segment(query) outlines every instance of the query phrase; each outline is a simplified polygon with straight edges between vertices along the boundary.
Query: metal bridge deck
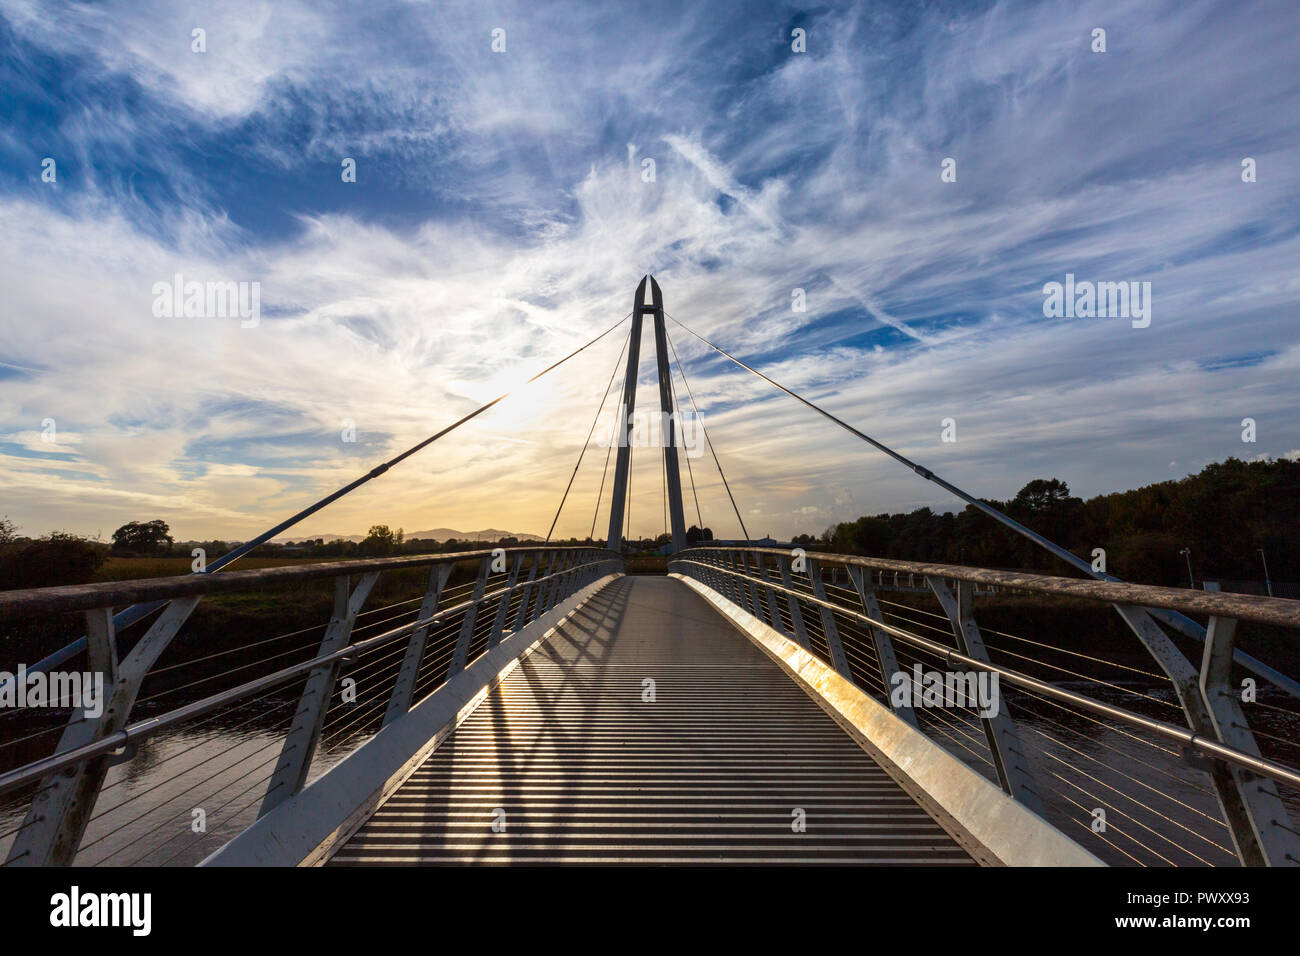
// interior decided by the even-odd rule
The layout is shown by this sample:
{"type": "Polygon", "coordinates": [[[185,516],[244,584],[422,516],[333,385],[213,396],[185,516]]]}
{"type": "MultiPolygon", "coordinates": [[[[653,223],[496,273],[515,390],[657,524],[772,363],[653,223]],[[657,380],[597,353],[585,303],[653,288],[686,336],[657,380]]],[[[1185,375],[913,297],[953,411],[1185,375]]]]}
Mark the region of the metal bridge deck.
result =
{"type": "Polygon", "coordinates": [[[971,857],[793,681],[696,593],[673,578],[623,577],[596,595],[514,670],[332,858],[331,864],[588,863],[760,863],[973,864],[971,857]],[[792,828],[798,809],[806,813],[806,833],[792,828]],[[647,678],[654,680],[654,701],[645,700],[647,678]]]}

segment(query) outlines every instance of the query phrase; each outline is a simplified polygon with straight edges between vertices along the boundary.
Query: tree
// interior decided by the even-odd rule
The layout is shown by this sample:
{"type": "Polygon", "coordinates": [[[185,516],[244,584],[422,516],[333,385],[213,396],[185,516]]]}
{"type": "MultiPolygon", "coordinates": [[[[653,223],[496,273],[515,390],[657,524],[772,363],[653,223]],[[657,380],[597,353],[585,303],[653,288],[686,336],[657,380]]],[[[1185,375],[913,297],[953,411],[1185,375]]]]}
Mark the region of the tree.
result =
{"type": "Polygon", "coordinates": [[[1011,504],[1034,514],[1049,513],[1057,510],[1070,499],[1068,484],[1058,479],[1035,479],[1026,484],[1017,494],[1011,504]]]}
{"type": "Polygon", "coordinates": [[[370,528],[367,537],[360,543],[359,550],[365,555],[384,555],[391,554],[404,541],[404,532],[399,528],[395,533],[386,525],[375,525],[370,528]]]}
{"type": "Polygon", "coordinates": [[[82,584],[90,582],[106,557],[104,545],[68,533],[53,532],[38,540],[19,539],[0,547],[0,590],[82,584]]]}
{"type": "Polygon", "coordinates": [[[116,530],[112,537],[114,551],[153,554],[170,548],[174,539],[170,534],[168,524],[159,518],[145,523],[132,521],[116,530]]]}
{"type": "Polygon", "coordinates": [[[15,540],[18,526],[11,521],[7,515],[0,519],[0,546],[7,545],[15,540]]]}

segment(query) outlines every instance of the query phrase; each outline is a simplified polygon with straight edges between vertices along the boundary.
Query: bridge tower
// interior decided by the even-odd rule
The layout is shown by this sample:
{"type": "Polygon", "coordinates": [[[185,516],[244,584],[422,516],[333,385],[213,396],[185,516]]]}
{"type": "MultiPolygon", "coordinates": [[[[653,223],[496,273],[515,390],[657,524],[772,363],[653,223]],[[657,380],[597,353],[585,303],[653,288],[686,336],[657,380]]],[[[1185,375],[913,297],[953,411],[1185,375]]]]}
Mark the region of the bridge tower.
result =
{"type": "Polygon", "coordinates": [[[647,274],[641,281],[635,293],[625,381],[617,431],[617,456],[612,495],[607,547],[621,551],[624,528],[623,524],[631,454],[629,431],[635,409],[643,315],[650,315],[653,320],[656,347],[662,428],[661,441],[663,448],[673,552],[685,549],[686,540],[677,448],[679,431],[674,405],[662,295],[656,280],[647,274]]]}

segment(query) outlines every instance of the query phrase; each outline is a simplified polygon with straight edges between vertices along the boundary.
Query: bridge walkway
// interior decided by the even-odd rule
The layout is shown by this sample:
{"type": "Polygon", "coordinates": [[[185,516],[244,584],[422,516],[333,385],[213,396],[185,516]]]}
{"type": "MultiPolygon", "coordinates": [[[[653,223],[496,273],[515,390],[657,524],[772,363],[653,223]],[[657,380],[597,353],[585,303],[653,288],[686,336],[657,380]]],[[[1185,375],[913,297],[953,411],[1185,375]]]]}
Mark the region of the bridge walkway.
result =
{"type": "Polygon", "coordinates": [[[599,592],[499,684],[461,725],[331,858],[330,865],[512,863],[830,863],[922,865],[975,864],[971,856],[783,671],[693,590],[673,578],[623,577],[599,592]]]}

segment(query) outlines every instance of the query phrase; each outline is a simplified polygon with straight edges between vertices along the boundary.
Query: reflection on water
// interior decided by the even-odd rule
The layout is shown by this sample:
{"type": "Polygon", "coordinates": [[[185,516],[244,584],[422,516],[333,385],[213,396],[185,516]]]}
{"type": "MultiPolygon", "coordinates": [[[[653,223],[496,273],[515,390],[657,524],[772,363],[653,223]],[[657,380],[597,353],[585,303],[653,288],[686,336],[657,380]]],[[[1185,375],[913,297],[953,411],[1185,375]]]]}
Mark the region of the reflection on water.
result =
{"type": "MultiPolygon", "coordinates": [[[[1187,760],[1172,742],[1086,713],[1069,711],[1038,697],[1004,687],[1036,785],[1048,806],[1048,820],[1110,865],[1232,866],[1239,863],[1209,778],[1200,759],[1187,760]],[[1095,809],[1104,809],[1106,826],[1103,833],[1094,832],[1095,809]]],[[[1260,689],[1259,707],[1247,705],[1250,722],[1265,756],[1291,767],[1300,763],[1300,715],[1279,709],[1291,700],[1286,694],[1267,687],[1260,689]]],[[[1168,723],[1184,724],[1175,694],[1169,685],[1108,687],[1089,682],[1062,682],[1057,685],[1129,710],[1141,710],[1168,723]],[[1172,705],[1162,712],[1157,702],[1172,705]],[[1146,702],[1135,693],[1155,700],[1146,702]]],[[[1279,783],[1279,793],[1293,820],[1300,819],[1300,791],[1279,783]]],[[[993,778],[989,763],[958,747],[950,747],[970,765],[993,778]]]]}
{"type": "MultiPolygon", "coordinates": [[[[192,865],[199,862],[254,821],[283,744],[288,718],[298,700],[294,697],[265,697],[252,707],[243,707],[193,725],[162,732],[141,743],[134,758],[110,768],[76,860],[77,865],[192,865]]],[[[308,781],[320,776],[372,735],[367,732],[318,750],[308,781]]],[[[23,824],[29,796],[11,794],[0,798],[0,832],[7,833],[23,824]]],[[[17,714],[4,725],[5,735],[33,732],[17,726],[25,717],[17,714]]],[[[15,836],[0,837],[0,858],[6,855],[15,836]]],[[[137,717],[149,717],[147,708],[142,708],[137,717]]]]}

